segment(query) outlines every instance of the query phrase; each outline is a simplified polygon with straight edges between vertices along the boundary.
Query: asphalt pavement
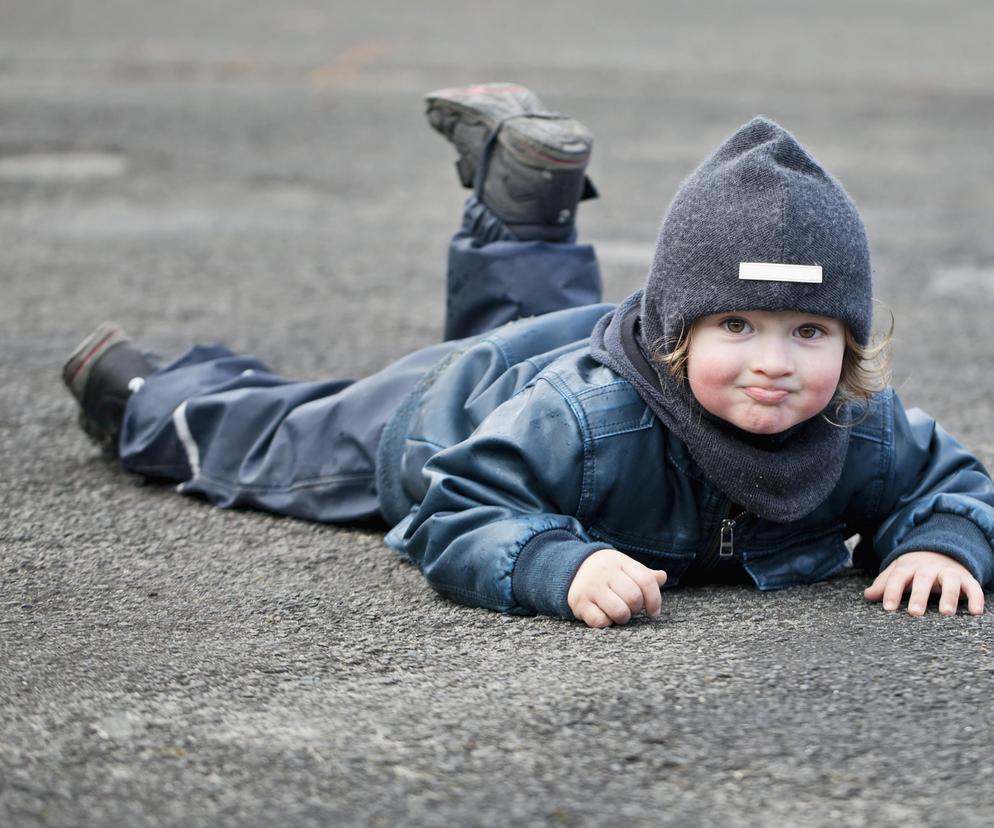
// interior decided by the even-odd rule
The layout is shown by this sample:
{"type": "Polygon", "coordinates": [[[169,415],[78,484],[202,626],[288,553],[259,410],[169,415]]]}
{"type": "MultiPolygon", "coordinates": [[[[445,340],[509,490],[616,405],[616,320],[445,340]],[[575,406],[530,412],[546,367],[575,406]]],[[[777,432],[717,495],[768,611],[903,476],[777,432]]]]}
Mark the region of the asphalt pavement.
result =
{"type": "Polygon", "coordinates": [[[659,221],[676,185],[723,137],[758,112],[784,123],[844,182],[863,212],[872,243],[880,325],[896,317],[894,380],[907,404],[923,406],[991,465],[994,460],[994,51],[994,6],[982,0],[854,2],[513,2],[494,4],[209,0],[177,2],[0,0],[0,447],[6,471],[0,486],[0,824],[7,826],[465,825],[990,826],[994,812],[994,596],[984,617],[888,614],[860,597],[870,577],[853,571],[814,586],[763,594],[745,587],[704,587],[666,593],[662,619],[599,632],[553,619],[507,617],[446,602],[384,544],[380,527],[328,527],[245,511],[223,511],[116,470],[83,437],[58,372],[67,352],[95,323],[111,317],[161,353],[177,354],[195,341],[222,341],[294,377],[360,376],[441,335],[445,249],[465,194],[456,184],[452,149],[425,125],[421,95],[438,87],[484,80],[515,79],[590,126],[597,140],[590,172],[603,197],[581,207],[580,233],[599,247],[608,300],[622,299],[644,279],[659,221]]]}

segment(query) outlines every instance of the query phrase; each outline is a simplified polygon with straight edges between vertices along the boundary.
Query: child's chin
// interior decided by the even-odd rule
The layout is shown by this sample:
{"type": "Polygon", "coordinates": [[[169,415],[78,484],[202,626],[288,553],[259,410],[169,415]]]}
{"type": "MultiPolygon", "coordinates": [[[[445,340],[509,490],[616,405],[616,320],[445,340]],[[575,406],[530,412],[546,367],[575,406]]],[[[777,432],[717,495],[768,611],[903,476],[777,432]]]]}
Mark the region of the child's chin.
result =
{"type": "Polygon", "coordinates": [[[762,413],[758,416],[742,417],[740,422],[732,422],[740,429],[750,433],[762,435],[773,435],[785,432],[797,424],[796,418],[787,416],[782,412],[776,412],[762,413]]]}
{"type": "Polygon", "coordinates": [[[715,416],[745,432],[760,435],[776,435],[787,431],[808,418],[804,416],[808,409],[789,404],[769,405],[751,402],[749,404],[736,406],[726,406],[724,410],[709,407],[702,403],[705,409],[715,416]]]}

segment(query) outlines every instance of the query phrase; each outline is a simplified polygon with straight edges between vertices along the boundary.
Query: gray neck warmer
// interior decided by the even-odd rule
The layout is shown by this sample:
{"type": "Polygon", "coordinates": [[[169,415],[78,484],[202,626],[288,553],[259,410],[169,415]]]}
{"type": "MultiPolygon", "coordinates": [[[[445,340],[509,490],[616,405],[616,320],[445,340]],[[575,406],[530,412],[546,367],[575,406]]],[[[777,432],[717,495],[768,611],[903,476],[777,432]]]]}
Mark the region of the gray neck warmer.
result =
{"type": "Polygon", "coordinates": [[[680,383],[665,369],[658,371],[648,359],[638,328],[642,294],[640,290],[599,321],[591,336],[591,356],[632,383],[661,422],[683,442],[705,476],[733,503],[763,518],[783,524],[806,516],[827,498],[841,476],[849,435],[847,409],[840,414],[826,410],[839,425],[834,425],[819,415],[780,434],[756,436],[707,413],[696,401],[685,382],[680,383]]]}

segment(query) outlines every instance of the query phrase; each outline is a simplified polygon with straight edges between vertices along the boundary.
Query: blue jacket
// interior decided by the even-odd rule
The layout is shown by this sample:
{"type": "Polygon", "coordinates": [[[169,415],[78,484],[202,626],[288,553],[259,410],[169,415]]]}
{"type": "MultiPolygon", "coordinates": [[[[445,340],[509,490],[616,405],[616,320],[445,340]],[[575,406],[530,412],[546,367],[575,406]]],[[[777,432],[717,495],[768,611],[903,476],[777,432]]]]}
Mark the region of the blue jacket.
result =
{"type": "Polygon", "coordinates": [[[684,444],[664,428],[629,382],[592,358],[586,341],[595,322],[613,306],[596,304],[511,323],[469,343],[438,365],[422,382],[386,428],[378,461],[381,511],[395,526],[386,541],[415,561],[435,590],[459,602],[507,612],[572,616],[565,597],[582,560],[598,549],[614,548],[667,573],[670,588],[691,568],[708,568],[727,556],[736,559],[761,590],[815,582],[848,565],[852,556],[844,539],[859,533],[858,559],[881,569],[905,551],[928,550],[946,553],[964,564],[983,585],[994,581],[994,485],[980,462],[919,409],[906,411],[891,388],[875,396],[852,429],[843,476],[831,494],[814,512],[792,523],[778,524],[747,514],[728,522],[730,503],[697,469],[684,444]]]}

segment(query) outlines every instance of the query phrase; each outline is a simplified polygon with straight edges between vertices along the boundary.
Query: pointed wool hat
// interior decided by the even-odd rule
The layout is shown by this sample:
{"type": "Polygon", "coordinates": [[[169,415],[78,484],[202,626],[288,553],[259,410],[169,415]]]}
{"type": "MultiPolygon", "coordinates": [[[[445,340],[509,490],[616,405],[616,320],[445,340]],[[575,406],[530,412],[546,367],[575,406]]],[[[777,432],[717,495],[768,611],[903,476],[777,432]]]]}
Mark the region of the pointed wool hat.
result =
{"type": "Polygon", "coordinates": [[[679,188],[664,217],[643,297],[641,318],[643,341],[650,352],[672,352],[683,332],[699,317],[728,311],[791,310],[837,318],[845,322],[862,345],[869,341],[872,313],[870,256],[864,226],[856,206],[843,188],[786,130],[767,118],[757,117],[736,131],[695,170],[679,188]]]}

